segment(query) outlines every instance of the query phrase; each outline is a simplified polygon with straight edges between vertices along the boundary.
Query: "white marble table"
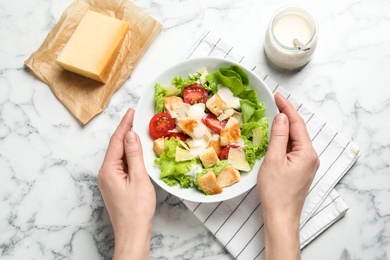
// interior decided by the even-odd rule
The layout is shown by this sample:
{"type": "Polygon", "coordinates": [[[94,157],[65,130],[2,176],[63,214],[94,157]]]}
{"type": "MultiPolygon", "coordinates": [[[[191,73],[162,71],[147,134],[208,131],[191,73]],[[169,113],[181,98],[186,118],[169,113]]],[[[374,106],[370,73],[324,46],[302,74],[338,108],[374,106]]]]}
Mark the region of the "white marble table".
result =
{"type": "MultiPolygon", "coordinates": [[[[17,0],[0,2],[0,242],[0,259],[111,259],[113,245],[113,232],[95,180],[110,136],[128,107],[135,107],[144,87],[152,76],[179,60],[203,32],[212,29],[238,48],[265,72],[301,100],[327,123],[360,146],[362,156],[335,188],[350,207],[346,216],[305,247],[302,254],[302,259],[390,259],[390,72],[390,1],[333,0],[318,2],[298,0],[294,3],[305,5],[315,13],[320,24],[319,44],[312,61],[298,73],[286,73],[272,69],[266,62],[262,48],[265,30],[271,16],[277,9],[291,1],[224,0],[208,1],[189,0],[183,1],[165,0],[161,1],[139,0],[133,1],[162,23],[164,28],[139,64],[131,77],[113,97],[105,111],[82,128],[46,86],[24,69],[23,63],[40,45],[71,0],[54,1],[48,0],[27,1],[17,0]]],[[[158,202],[154,226],[150,259],[232,259],[230,255],[186,207],[177,199],[158,189],[158,202]]]]}

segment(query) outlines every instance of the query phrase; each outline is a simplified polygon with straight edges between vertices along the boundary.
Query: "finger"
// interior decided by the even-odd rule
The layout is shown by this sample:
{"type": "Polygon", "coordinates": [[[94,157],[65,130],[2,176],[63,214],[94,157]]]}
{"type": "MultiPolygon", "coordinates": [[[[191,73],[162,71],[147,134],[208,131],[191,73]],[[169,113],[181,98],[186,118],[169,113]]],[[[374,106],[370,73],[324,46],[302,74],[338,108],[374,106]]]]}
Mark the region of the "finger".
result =
{"type": "Polygon", "coordinates": [[[110,140],[108,148],[106,154],[105,161],[119,160],[122,159],[124,153],[123,142],[126,133],[131,129],[133,122],[134,113],[134,109],[130,108],[126,113],[122,119],[116,130],[112,136],[110,140]]]}
{"type": "Polygon", "coordinates": [[[286,114],[289,120],[290,128],[290,135],[291,141],[293,144],[297,142],[300,144],[305,145],[310,145],[311,141],[309,135],[307,131],[306,125],[302,118],[288,100],[283,97],[280,93],[276,93],[278,94],[275,94],[275,100],[280,112],[286,114]]]}
{"type": "Polygon", "coordinates": [[[131,179],[136,181],[143,178],[147,176],[144,164],[142,149],[141,143],[138,136],[135,132],[131,131],[130,131],[126,133],[124,143],[124,149],[128,167],[129,175],[130,179],[131,179]]]}
{"type": "Polygon", "coordinates": [[[270,143],[267,151],[266,158],[278,161],[282,161],[286,155],[286,149],[288,144],[289,138],[289,122],[288,118],[285,114],[281,113],[276,115],[274,119],[271,131],[270,143]]]}

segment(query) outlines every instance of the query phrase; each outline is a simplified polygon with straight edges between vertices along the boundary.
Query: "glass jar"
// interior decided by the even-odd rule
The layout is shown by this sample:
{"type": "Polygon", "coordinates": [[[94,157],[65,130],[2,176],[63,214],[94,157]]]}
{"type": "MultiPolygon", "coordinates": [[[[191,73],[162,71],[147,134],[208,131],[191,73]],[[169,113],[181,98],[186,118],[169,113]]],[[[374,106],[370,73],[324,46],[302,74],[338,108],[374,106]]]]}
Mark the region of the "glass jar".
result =
{"type": "Polygon", "coordinates": [[[313,14],[306,8],[295,6],[288,6],[278,10],[272,17],[265,36],[264,49],[269,60],[277,67],[288,70],[299,70],[309,62],[317,46],[318,30],[318,24],[313,14]]]}

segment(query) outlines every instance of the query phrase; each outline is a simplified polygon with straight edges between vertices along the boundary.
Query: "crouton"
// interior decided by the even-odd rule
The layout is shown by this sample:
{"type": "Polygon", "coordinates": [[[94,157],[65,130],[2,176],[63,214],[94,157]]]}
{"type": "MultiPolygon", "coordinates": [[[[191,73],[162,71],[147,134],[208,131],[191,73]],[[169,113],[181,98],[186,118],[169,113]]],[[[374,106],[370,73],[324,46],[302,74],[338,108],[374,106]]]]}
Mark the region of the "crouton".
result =
{"type": "Polygon", "coordinates": [[[157,156],[160,157],[164,150],[164,138],[158,138],[153,141],[153,149],[157,156]]]}
{"type": "Polygon", "coordinates": [[[219,116],[227,107],[226,108],[226,103],[222,100],[218,94],[216,94],[207,100],[206,105],[206,106],[214,115],[219,116]]]}
{"type": "Polygon", "coordinates": [[[241,138],[241,133],[239,123],[234,117],[230,117],[225,127],[221,130],[220,135],[221,141],[220,139],[220,144],[221,146],[225,146],[232,142],[238,142],[241,138]]]}
{"type": "Polygon", "coordinates": [[[224,167],[221,172],[217,175],[217,182],[220,187],[226,187],[231,185],[239,181],[240,179],[240,172],[236,169],[230,165],[229,165],[225,167],[224,167]]]}
{"type": "Polygon", "coordinates": [[[202,163],[205,168],[209,168],[215,165],[219,160],[218,156],[213,147],[208,147],[203,154],[199,157],[202,162],[202,163]]]}
{"type": "Polygon", "coordinates": [[[210,140],[209,146],[207,147],[213,147],[217,155],[219,156],[221,151],[220,140],[220,136],[216,134],[215,135],[214,134],[210,140]]]}
{"type": "Polygon", "coordinates": [[[208,171],[206,174],[198,178],[198,183],[201,188],[206,194],[211,195],[218,194],[222,192],[222,188],[218,185],[216,177],[214,172],[212,171],[208,171]]]}

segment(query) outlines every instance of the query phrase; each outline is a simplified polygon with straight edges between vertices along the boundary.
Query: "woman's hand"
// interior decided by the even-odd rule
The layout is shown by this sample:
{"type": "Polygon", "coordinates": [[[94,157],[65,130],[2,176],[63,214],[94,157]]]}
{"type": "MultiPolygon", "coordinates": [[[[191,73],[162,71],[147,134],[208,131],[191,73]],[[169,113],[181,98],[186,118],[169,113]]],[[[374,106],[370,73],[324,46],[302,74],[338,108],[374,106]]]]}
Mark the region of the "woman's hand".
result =
{"type": "Polygon", "coordinates": [[[290,103],[280,94],[275,94],[275,101],[281,113],[276,116],[273,123],[269,147],[259,171],[258,178],[258,189],[260,200],[262,204],[262,211],[265,228],[265,248],[266,259],[300,259],[299,225],[301,213],[306,196],[319,165],[319,159],[317,154],[313,147],[304,122],[290,103]]]}
{"type": "Polygon", "coordinates": [[[152,226],[152,220],[155,212],[156,202],[156,195],[154,187],[151,182],[145,168],[144,163],[141,144],[138,135],[131,130],[133,122],[134,113],[134,109],[129,109],[111,138],[104,161],[98,175],[98,184],[107,208],[113,227],[115,235],[115,242],[114,259],[148,259],[152,226]]]}

